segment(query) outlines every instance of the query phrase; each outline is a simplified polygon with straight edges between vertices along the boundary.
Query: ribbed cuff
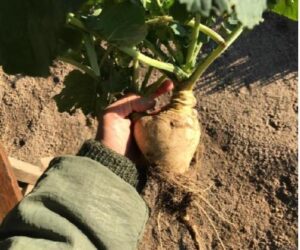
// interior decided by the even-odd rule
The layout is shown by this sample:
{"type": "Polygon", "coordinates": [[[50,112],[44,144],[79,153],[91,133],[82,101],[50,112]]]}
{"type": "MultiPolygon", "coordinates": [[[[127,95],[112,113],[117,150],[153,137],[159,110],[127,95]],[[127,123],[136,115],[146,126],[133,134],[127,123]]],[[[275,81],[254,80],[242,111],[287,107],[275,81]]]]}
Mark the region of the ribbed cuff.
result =
{"type": "Polygon", "coordinates": [[[121,155],[106,147],[98,141],[92,140],[87,140],[83,145],[79,151],[77,156],[83,156],[88,157],[100,163],[108,168],[114,173],[131,185],[137,187],[138,183],[139,175],[136,167],[134,163],[124,156],[121,155]]]}

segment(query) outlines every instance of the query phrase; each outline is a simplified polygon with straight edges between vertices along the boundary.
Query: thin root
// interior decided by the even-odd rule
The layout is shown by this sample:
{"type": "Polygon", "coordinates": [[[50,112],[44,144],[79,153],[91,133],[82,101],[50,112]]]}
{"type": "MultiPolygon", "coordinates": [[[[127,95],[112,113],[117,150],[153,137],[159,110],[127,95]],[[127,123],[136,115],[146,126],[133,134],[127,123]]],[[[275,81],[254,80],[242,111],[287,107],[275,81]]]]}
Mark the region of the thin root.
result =
{"type": "MultiPolygon", "coordinates": [[[[165,183],[168,183],[169,185],[176,186],[184,192],[189,192],[192,196],[196,197],[201,200],[223,221],[236,228],[236,225],[225,218],[225,216],[214,207],[202,194],[207,191],[214,185],[211,185],[203,190],[199,190],[196,184],[186,180],[188,184],[186,184],[176,178],[168,178],[168,175],[163,174],[159,176],[164,178],[165,183]]],[[[192,225],[187,214],[182,217],[182,222],[186,225],[191,234],[194,241],[197,249],[202,249],[201,245],[201,238],[197,229],[195,225],[192,225]]],[[[213,229],[220,244],[224,250],[226,249],[224,244],[215,225],[213,221],[209,215],[201,205],[194,198],[193,202],[198,210],[206,217],[209,223],[213,229]]],[[[159,232],[161,231],[159,222],[160,218],[160,212],[157,219],[158,228],[159,232]]],[[[162,250],[161,236],[159,236],[160,246],[162,250]]]]}
{"type": "Polygon", "coordinates": [[[215,185],[211,184],[206,188],[201,191],[204,193],[210,190],[210,189],[215,185]]]}
{"type": "Polygon", "coordinates": [[[222,213],[217,210],[208,200],[201,195],[198,195],[201,200],[208,205],[217,216],[225,222],[231,225],[235,228],[236,228],[236,225],[224,217],[224,215],[222,215],[222,213]]]}
{"type": "MultiPolygon", "coordinates": [[[[174,179],[172,179],[172,182],[178,186],[182,188],[196,196],[202,200],[206,205],[210,207],[215,214],[222,220],[235,228],[236,228],[236,225],[227,219],[226,219],[224,215],[215,208],[202,194],[203,194],[203,190],[199,191],[195,189],[197,188],[192,188],[186,185],[181,183],[178,181],[174,179]]],[[[205,189],[205,190],[209,189],[211,186],[205,189]]]]}
{"type": "Polygon", "coordinates": [[[212,227],[223,249],[226,250],[225,246],[221,238],[220,237],[219,233],[217,229],[214,224],[214,223],[210,217],[207,213],[200,205],[196,203],[195,205],[197,206],[197,207],[204,215],[205,216],[212,227]]]}
{"type": "Polygon", "coordinates": [[[160,225],[161,212],[158,212],[157,219],[158,236],[159,246],[160,244],[160,249],[163,250],[162,242],[161,237],[161,223],[160,225]]]}
{"type": "Polygon", "coordinates": [[[201,244],[202,246],[201,239],[201,238],[197,229],[195,225],[190,223],[189,216],[186,214],[181,218],[184,223],[190,232],[191,235],[194,241],[195,245],[198,250],[202,249],[201,244]]]}

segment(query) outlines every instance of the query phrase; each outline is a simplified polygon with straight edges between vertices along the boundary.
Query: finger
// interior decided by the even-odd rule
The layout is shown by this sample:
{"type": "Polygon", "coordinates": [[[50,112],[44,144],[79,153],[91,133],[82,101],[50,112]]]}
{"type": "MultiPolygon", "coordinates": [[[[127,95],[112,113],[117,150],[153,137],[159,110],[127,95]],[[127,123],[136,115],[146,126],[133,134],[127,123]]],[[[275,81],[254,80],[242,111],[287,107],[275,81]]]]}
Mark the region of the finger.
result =
{"type": "Polygon", "coordinates": [[[156,92],[149,98],[142,97],[134,94],[130,94],[114,103],[108,107],[106,109],[106,113],[111,112],[115,113],[121,117],[124,118],[128,117],[132,112],[143,112],[154,107],[155,103],[154,98],[155,98],[167,92],[172,90],[174,87],[173,81],[167,80],[156,90],[156,92]]]}
{"type": "Polygon", "coordinates": [[[152,98],[145,98],[134,94],[130,94],[125,97],[119,100],[108,107],[105,109],[106,113],[112,112],[115,113],[121,117],[124,118],[128,117],[132,112],[143,112],[154,107],[155,105],[155,100],[152,98]]]}
{"type": "Polygon", "coordinates": [[[159,97],[159,96],[164,94],[170,91],[174,88],[174,85],[172,81],[170,80],[165,80],[162,84],[155,92],[151,97],[154,98],[159,97]]]}
{"type": "Polygon", "coordinates": [[[164,111],[168,109],[168,105],[164,105],[166,106],[161,107],[147,113],[147,114],[152,116],[153,115],[158,115],[159,113],[164,111]]]}

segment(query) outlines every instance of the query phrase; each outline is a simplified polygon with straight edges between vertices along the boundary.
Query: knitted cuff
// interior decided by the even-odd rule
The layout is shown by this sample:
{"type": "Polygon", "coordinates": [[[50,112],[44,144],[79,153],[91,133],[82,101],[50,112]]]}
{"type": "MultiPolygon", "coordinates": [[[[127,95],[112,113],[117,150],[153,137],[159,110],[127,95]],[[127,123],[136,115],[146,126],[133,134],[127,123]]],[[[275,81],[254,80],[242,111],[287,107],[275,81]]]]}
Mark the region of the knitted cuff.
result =
{"type": "Polygon", "coordinates": [[[87,140],[83,145],[79,151],[77,155],[82,156],[88,157],[100,163],[108,168],[114,173],[131,185],[137,188],[138,182],[138,172],[136,167],[134,163],[124,156],[121,155],[106,147],[98,141],[92,140],[87,140]]]}

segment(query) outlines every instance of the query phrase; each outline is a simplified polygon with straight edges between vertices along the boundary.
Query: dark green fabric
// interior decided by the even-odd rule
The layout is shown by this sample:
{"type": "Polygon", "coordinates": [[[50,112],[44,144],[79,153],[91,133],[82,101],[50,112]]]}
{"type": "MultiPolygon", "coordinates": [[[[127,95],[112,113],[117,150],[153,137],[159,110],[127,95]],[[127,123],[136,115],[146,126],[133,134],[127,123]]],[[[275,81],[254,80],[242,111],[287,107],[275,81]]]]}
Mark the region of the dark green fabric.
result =
{"type": "Polygon", "coordinates": [[[80,150],[78,154],[80,156],[85,156],[97,161],[107,167],[113,172],[127,182],[133,186],[137,187],[139,180],[139,176],[137,168],[135,164],[127,158],[117,153],[106,147],[98,141],[94,140],[87,140],[83,145],[80,150]]]}
{"type": "Polygon", "coordinates": [[[133,187],[99,163],[86,157],[69,156],[55,159],[40,179],[34,190],[17,205],[5,219],[0,227],[0,249],[23,250],[75,249],[82,250],[96,249],[121,250],[131,250],[136,249],[138,241],[141,235],[148,216],[147,206],[133,187]]]}

